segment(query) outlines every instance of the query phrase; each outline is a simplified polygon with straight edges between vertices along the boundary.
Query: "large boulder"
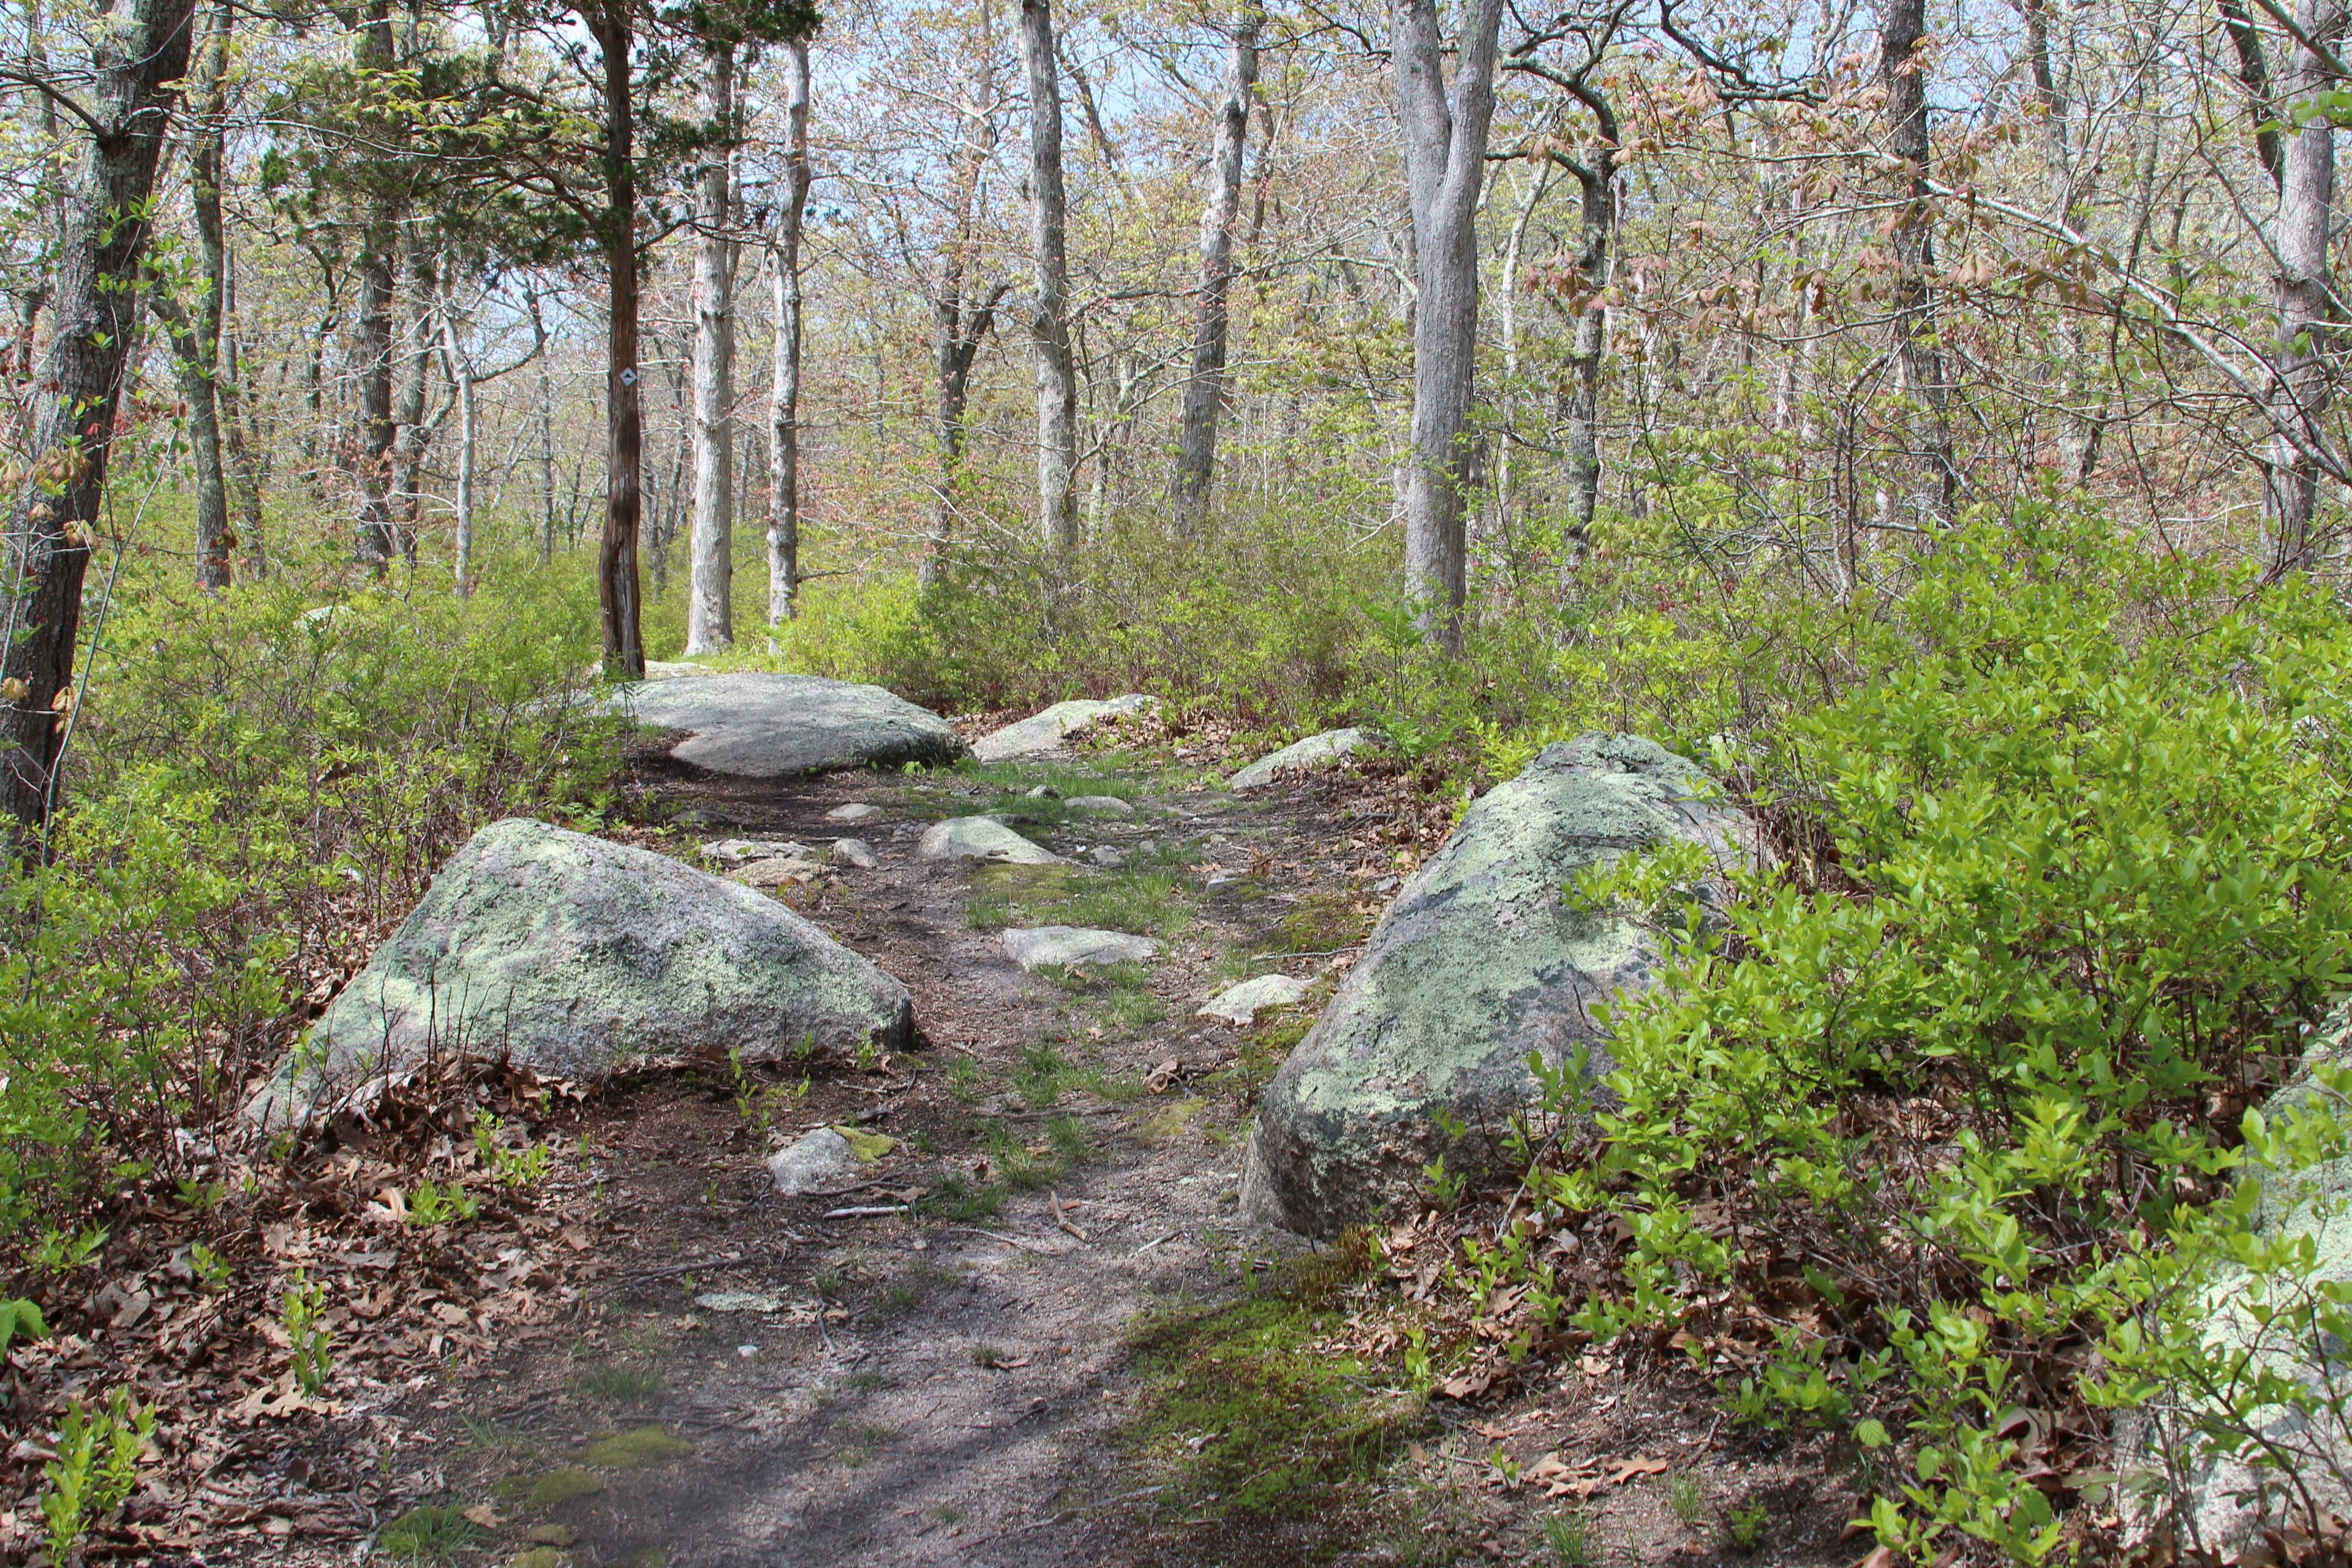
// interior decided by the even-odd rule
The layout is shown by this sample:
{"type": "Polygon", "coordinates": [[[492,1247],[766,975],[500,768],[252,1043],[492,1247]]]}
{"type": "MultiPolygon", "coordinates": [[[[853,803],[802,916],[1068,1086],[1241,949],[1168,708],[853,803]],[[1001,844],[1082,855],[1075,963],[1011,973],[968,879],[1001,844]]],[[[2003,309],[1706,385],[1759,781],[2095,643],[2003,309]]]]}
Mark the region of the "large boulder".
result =
{"type": "Polygon", "coordinates": [[[1108,718],[1146,710],[1157,705],[1158,699],[1148,695],[1129,694],[1108,700],[1074,700],[1058,702],[1029,718],[995,731],[973,744],[972,754],[982,763],[1001,763],[1047,754],[1060,749],[1067,740],[1076,737],[1108,718]]]}
{"type": "Polygon", "coordinates": [[[1475,1176],[1503,1174],[1504,1133],[1537,1089],[1525,1058],[1535,1051],[1556,1062],[1587,1044],[1593,1075],[1610,1070],[1592,1005],[1652,983],[1656,949],[1641,927],[1611,912],[1571,909],[1562,886],[1588,866],[1670,840],[1697,841],[1726,865],[1750,851],[1750,830],[1696,766],[1637,736],[1590,735],[1547,748],[1522,773],[1474,804],[1444,847],[1404,884],[1332,1000],[1264,1093],[1244,1160],[1241,1196],[1244,1215],[1290,1230],[1324,1237],[1412,1198],[1427,1166],[1442,1157],[1449,1173],[1475,1176]]]}
{"type": "Polygon", "coordinates": [[[1381,746],[1384,739],[1379,732],[1360,728],[1348,728],[1320,732],[1287,745],[1243,768],[1231,777],[1227,788],[1239,793],[1268,787],[1283,775],[1300,773],[1334,764],[1355,751],[1381,746]]]}
{"type": "MultiPolygon", "coordinates": [[[[2214,1388],[2229,1392],[2234,1380],[2224,1369],[2245,1358],[2234,1379],[2240,1409],[2190,1389],[2177,1390],[2118,1426],[2118,1465],[2127,1533],[2137,1539],[2168,1529],[2177,1541],[2234,1562],[2268,1529],[2314,1528],[2309,1510],[2352,1515],[2352,1407],[2344,1381],[2352,1360],[2336,1331],[2344,1308],[2326,1298],[2352,1284],[2352,1154],[2290,1170],[2256,1167],[2263,1189],[2253,1226],[2263,1238],[2310,1242],[2310,1267],[2256,1281],[2233,1264],[2209,1279],[2187,1321],[2202,1325],[2214,1388]],[[2201,1423],[2214,1421],[2260,1440],[2244,1456],[2208,1453],[2197,1432],[2201,1423]],[[2252,1392],[2256,1378],[2276,1378],[2275,1388],[2300,1387],[2301,1394],[2266,1404],[2252,1392]]],[[[2341,1004],[2310,1035],[2301,1069],[2262,1109],[2275,1130],[2308,1100],[2331,1101],[2314,1068],[2352,1069],[2352,1005],[2341,1004]]]]}
{"type": "Polygon", "coordinates": [[[969,747],[945,721],[879,687],[801,675],[741,672],[641,682],[622,689],[616,700],[625,713],[643,723],[692,732],[671,750],[670,756],[713,773],[751,778],[783,777],[856,768],[896,768],[913,762],[929,766],[951,765],[968,754],[969,747]]]}
{"type": "Polygon", "coordinates": [[[515,817],[484,827],[440,870],[418,906],[340,994],[273,1079],[247,1103],[247,1117],[266,1126],[291,1124],[347,1104],[363,1105],[391,1082],[439,1058],[505,1058],[543,1076],[591,1080],[643,1059],[687,1056],[755,1063],[789,1060],[814,1051],[902,1048],[912,1033],[908,989],[774,900],[651,852],[515,817]]]}

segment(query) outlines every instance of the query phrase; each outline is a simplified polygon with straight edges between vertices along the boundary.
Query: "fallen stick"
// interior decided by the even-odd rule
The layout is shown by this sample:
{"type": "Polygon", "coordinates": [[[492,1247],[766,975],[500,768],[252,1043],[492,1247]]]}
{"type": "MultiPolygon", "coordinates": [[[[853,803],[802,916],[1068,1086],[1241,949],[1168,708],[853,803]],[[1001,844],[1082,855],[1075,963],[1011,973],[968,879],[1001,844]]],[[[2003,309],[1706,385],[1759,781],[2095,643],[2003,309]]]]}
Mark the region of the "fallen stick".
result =
{"type": "Polygon", "coordinates": [[[826,1212],[820,1217],[826,1220],[854,1217],[868,1217],[906,1213],[910,1211],[912,1205],[899,1204],[885,1205],[855,1205],[839,1208],[826,1212]]]}
{"type": "Polygon", "coordinates": [[[985,1229],[977,1226],[962,1225],[955,1228],[971,1231],[1006,1245],[1044,1257],[1055,1257],[1058,1255],[1021,1239],[985,1229]]]}

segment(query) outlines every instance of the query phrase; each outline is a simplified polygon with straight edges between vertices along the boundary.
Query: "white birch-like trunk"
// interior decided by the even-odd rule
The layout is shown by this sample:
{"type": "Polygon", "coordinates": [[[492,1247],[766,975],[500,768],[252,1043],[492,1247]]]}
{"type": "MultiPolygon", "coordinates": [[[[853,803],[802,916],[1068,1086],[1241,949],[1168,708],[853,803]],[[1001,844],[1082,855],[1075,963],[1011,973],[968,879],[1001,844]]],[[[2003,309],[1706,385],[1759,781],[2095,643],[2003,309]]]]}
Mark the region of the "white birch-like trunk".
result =
{"type": "Polygon", "coordinates": [[[803,345],[803,304],[800,255],[803,225],[811,177],[808,147],[811,73],[808,45],[804,40],[790,41],[786,175],[773,254],[773,351],[771,408],[771,494],[767,542],[769,574],[768,624],[778,628],[795,613],[799,574],[800,524],[798,409],[803,345]]]}
{"type": "MultiPolygon", "coordinates": [[[[2325,355],[2334,295],[2329,249],[2336,169],[2333,124],[2322,116],[2305,127],[2286,127],[2280,151],[2279,197],[2273,248],[2279,267],[2272,287],[2276,322],[2273,416],[2276,427],[2266,473],[2266,497],[2275,531],[2276,563],[2286,572],[2315,564],[2320,468],[2312,453],[2326,445],[2325,423],[2333,397],[2325,355]]],[[[2281,103],[2306,102],[2331,87],[2331,68],[2307,48],[2290,44],[2290,62],[2277,76],[2276,97],[2281,103]]],[[[2305,0],[2297,7],[2299,26],[2307,37],[2331,54],[2347,31],[2347,11],[2340,0],[2305,0]]]]}
{"type": "Polygon", "coordinates": [[[464,341],[459,313],[453,299],[445,296],[441,311],[445,353],[456,395],[459,428],[456,482],[454,590],[459,598],[470,597],[474,588],[476,483],[478,455],[477,375],[464,341]]]}
{"type": "Polygon", "coordinates": [[[729,165],[723,142],[732,136],[734,52],[731,43],[709,45],[707,103],[713,124],[721,127],[721,145],[707,149],[697,192],[694,289],[695,331],[693,353],[693,497],[686,653],[689,657],[715,653],[731,645],[734,489],[733,363],[735,351],[734,247],[726,231],[731,220],[729,165]]]}

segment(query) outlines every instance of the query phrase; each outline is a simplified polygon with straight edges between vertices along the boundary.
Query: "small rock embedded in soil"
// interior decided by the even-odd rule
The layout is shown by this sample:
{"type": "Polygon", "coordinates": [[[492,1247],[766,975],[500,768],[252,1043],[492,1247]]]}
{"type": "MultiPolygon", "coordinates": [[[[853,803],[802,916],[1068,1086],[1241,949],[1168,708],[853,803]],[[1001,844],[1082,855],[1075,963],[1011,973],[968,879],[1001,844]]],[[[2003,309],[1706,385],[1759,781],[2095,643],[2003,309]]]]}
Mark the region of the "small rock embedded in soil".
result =
{"type": "Polygon", "coordinates": [[[813,1191],[860,1170],[860,1163],[854,1149],[841,1134],[827,1127],[811,1131],[769,1158],[766,1163],[781,1195],[798,1195],[813,1191]]]}
{"type": "Polygon", "coordinates": [[[1040,865],[1064,863],[1063,858],[1034,844],[1002,824],[982,816],[946,819],[927,829],[917,846],[918,858],[928,860],[971,858],[1010,864],[1040,865]]]}
{"type": "Polygon", "coordinates": [[[1122,816],[1132,816],[1134,808],[1129,802],[1118,797],[1105,795],[1084,795],[1068,798],[1065,804],[1071,808],[1122,816]]]}
{"type": "Polygon", "coordinates": [[[875,869],[879,863],[876,851],[865,841],[856,838],[843,838],[835,841],[832,847],[829,858],[835,863],[860,869],[875,869]]]}
{"type": "Polygon", "coordinates": [[[806,858],[810,853],[809,847],[795,841],[765,841],[732,838],[703,844],[700,850],[705,858],[730,868],[758,860],[779,858],[806,858]]]}
{"type": "Polygon", "coordinates": [[[836,806],[826,813],[827,820],[852,823],[866,821],[882,815],[881,808],[866,802],[850,802],[836,806]]]}
{"type": "Polygon", "coordinates": [[[694,1305],[698,1308],[719,1313],[773,1313],[782,1310],[784,1303],[782,1298],[772,1293],[746,1291],[705,1292],[694,1298],[694,1305]]]}
{"type": "Polygon", "coordinates": [[[830,1126],[814,1130],[769,1158],[767,1165],[782,1195],[798,1195],[817,1190],[840,1178],[852,1175],[890,1152],[897,1145],[892,1138],[851,1126],[830,1126]]]}
{"type": "Polygon", "coordinates": [[[1110,846],[1097,846],[1088,852],[1087,858],[1099,866],[1113,869],[1120,868],[1126,864],[1129,858],[1127,853],[1110,846]]]}
{"type": "Polygon", "coordinates": [[[753,859],[731,874],[731,879],[747,887],[766,889],[810,880],[821,874],[822,868],[813,860],[795,856],[753,859]]]}
{"type": "Polygon", "coordinates": [[[1103,964],[1147,961],[1158,955],[1159,944],[1150,939],[1126,933],[1066,926],[1005,930],[1002,938],[1004,952],[1026,972],[1045,964],[1103,964]]]}
{"type": "Polygon", "coordinates": [[[1251,1024],[1258,1011],[1265,1008],[1295,1005],[1305,995],[1307,983],[1284,973],[1267,973],[1233,986],[1216,996],[1200,1009],[1197,1016],[1218,1018],[1242,1026],[1251,1024]]]}

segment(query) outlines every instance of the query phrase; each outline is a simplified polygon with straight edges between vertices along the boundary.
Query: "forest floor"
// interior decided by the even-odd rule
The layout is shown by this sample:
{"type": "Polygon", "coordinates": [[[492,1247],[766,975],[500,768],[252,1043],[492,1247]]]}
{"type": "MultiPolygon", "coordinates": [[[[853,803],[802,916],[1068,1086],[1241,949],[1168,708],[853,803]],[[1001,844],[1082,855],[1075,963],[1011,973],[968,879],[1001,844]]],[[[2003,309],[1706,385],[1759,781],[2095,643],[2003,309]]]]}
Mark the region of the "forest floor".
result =
{"type": "MultiPolygon", "coordinates": [[[[636,762],[647,816],[692,827],[616,832],[689,856],[703,837],[865,838],[880,862],[787,891],[794,906],[911,988],[921,1041],[911,1055],[803,1075],[656,1070],[551,1107],[534,1129],[564,1156],[530,1204],[487,1215],[442,1268],[443,1300],[395,1273],[358,1319],[415,1323],[415,1353],[336,1401],[303,1401],[289,1383],[237,1411],[252,1433],[191,1440],[210,1510],[135,1538],[214,1562],[348,1563],[359,1539],[398,1555],[538,1568],[736,1564],[1851,1563],[1868,1544],[1840,1544],[1857,1501],[1824,1447],[1760,1448],[1732,1434],[1708,1389],[1663,1358],[1570,1367],[1562,1380],[1461,1401],[1403,1388],[1391,1290],[1234,1215],[1251,1100],[1324,996],[1429,824],[1394,781],[1332,776],[1244,797],[1192,787],[1118,757],[925,776],[846,775],[761,784],[703,775],[646,750],[636,762]],[[1131,795],[1132,816],[1090,816],[1042,801],[1018,829],[1076,861],[1108,846],[1119,870],[973,867],[916,858],[922,826],[1021,800],[1032,783],[1131,795]],[[1150,928],[1164,938],[1158,963],[1081,978],[1024,973],[1004,955],[996,929],[1008,921],[1150,928]],[[820,1195],[780,1197],[763,1162],[772,1147],[811,1128],[852,1122],[896,1141],[867,1178],[820,1195]],[[1195,1014],[1224,984],[1276,967],[1316,981],[1305,1007],[1241,1029],[1195,1014]],[[496,1287],[526,1305],[501,1325],[471,1303],[496,1287]],[[884,814],[846,829],[825,813],[856,800],[884,814]]],[[[320,1245],[328,1268],[365,1268],[374,1257],[320,1245]]],[[[341,1314],[343,1345],[364,1343],[369,1324],[341,1314]]]]}

